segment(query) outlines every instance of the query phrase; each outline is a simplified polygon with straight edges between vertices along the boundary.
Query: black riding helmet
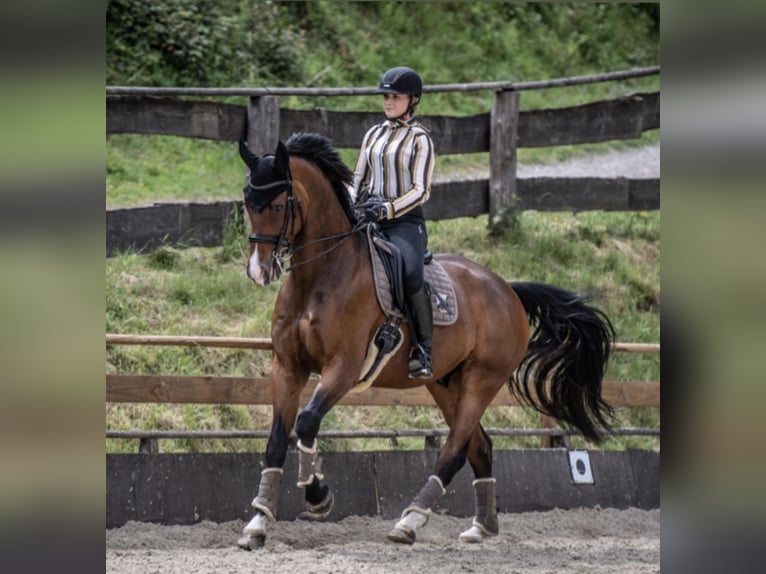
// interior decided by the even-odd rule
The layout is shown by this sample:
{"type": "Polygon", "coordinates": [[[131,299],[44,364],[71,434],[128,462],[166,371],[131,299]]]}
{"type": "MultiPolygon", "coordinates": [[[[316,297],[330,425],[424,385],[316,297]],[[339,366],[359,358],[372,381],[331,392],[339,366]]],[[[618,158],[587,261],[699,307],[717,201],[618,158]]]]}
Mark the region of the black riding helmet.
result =
{"type": "Polygon", "coordinates": [[[388,93],[399,94],[406,94],[411,96],[410,103],[408,107],[407,113],[412,114],[415,106],[419,103],[422,93],[423,84],[419,75],[412,68],[400,66],[392,68],[385,72],[382,77],[378,87],[375,93],[382,94],[388,93]]]}

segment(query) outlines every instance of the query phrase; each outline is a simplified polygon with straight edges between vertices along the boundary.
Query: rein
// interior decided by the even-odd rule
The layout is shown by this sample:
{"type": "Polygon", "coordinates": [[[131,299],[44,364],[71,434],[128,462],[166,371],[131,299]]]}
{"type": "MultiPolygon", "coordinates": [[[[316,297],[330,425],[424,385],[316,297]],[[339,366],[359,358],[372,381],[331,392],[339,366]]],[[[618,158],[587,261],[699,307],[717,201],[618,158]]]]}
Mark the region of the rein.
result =
{"type": "Polygon", "coordinates": [[[365,228],[369,224],[365,223],[357,223],[350,231],[330,236],[319,238],[296,248],[290,253],[292,255],[312,245],[323,242],[336,239],[340,239],[340,241],[327,249],[308,259],[293,264],[284,271],[288,272],[297,267],[299,267],[317,259],[331,252],[341,245],[347,238],[365,228]]]}

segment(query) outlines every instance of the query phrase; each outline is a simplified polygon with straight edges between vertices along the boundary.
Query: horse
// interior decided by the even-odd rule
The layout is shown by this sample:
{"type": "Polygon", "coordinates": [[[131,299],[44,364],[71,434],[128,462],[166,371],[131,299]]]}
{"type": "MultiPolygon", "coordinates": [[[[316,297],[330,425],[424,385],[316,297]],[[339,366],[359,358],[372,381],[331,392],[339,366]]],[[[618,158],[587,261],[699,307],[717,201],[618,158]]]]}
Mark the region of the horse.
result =
{"type": "MultiPolygon", "coordinates": [[[[289,270],[275,300],[271,329],[273,354],[270,378],[273,418],[257,495],[252,502],[256,512],[237,542],[246,551],[264,545],[267,525],[276,521],[280,486],[292,428],[298,436],[298,486],[305,489],[306,510],[299,518],[323,521],[331,511],[335,497],[324,480],[316,439],[324,415],[358,384],[369,342],[386,317],[375,297],[369,245],[364,224],[359,222],[347,188],[353,176],[327,138],[319,134],[297,133],[278,143],[275,152],[258,156],[241,140],[238,152],[249,170],[244,189],[244,204],[251,228],[246,274],[258,286],[268,285],[289,270]],[[301,392],[313,372],[321,377],[307,405],[298,413],[301,392]]],[[[482,415],[503,385],[527,404],[597,443],[610,431],[613,410],[601,397],[601,386],[615,335],[612,324],[604,312],[588,304],[592,297],[543,283],[507,281],[480,264],[455,254],[437,254],[432,257],[443,267],[454,286],[459,315],[451,325],[433,327],[433,376],[429,379],[408,379],[407,354],[410,334],[404,333],[404,344],[385,365],[371,385],[403,390],[425,385],[450,428],[431,475],[386,537],[393,542],[411,545],[453,477],[468,461],[474,473],[475,515],[469,528],[459,534],[459,540],[470,544],[498,534],[495,479],[492,474],[492,441],[480,423],[482,415]]]]}

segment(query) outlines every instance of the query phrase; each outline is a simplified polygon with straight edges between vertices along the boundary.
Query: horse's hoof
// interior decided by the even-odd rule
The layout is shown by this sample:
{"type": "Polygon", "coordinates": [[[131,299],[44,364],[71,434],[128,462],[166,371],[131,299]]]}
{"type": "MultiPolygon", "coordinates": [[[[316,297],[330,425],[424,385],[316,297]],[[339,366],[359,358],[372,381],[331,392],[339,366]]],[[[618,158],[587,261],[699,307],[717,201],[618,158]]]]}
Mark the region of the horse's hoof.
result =
{"type": "Polygon", "coordinates": [[[262,548],[265,544],[265,535],[257,535],[243,534],[238,540],[237,545],[238,543],[239,548],[250,551],[255,548],[262,548]]]}
{"type": "Polygon", "coordinates": [[[297,518],[300,520],[317,522],[324,521],[330,514],[334,506],[334,495],[329,491],[328,494],[323,501],[316,505],[307,504],[307,510],[298,514],[297,518]]]}
{"type": "Polygon", "coordinates": [[[484,541],[485,536],[483,532],[477,526],[473,526],[460,534],[459,537],[460,542],[467,543],[480,543],[484,541]]]}
{"type": "Polygon", "coordinates": [[[401,528],[394,527],[386,536],[387,539],[392,542],[410,545],[414,544],[416,538],[416,533],[412,530],[405,530],[401,528]]]}

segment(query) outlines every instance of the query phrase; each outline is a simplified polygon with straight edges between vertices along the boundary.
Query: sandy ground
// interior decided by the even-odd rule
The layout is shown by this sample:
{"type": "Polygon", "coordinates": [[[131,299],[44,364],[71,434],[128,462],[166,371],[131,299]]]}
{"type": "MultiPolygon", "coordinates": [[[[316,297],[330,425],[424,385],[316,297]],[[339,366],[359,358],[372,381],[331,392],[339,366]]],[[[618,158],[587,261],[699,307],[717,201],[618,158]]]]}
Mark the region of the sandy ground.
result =
{"type": "Polygon", "coordinates": [[[470,519],[435,515],[419,533],[415,546],[404,546],[387,542],[384,537],[395,521],[371,517],[349,517],[337,523],[280,522],[270,526],[266,547],[250,552],[238,549],[235,542],[245,523],[239,521],[220,524],[205,522],[190,526],[164,526],[132,522],[106,533],[106,572],[115,574],[154,573],[250,573],[333,574],[436,573],[442,574],[474,572],[483,574],[502,573],[526,574],[539,573],[652,573],[660,571],[660,510],[582,509],[500,515],[500,535],[478,545],[461,544],[457,539],[458,533],[470,525],[470,519]]]}

